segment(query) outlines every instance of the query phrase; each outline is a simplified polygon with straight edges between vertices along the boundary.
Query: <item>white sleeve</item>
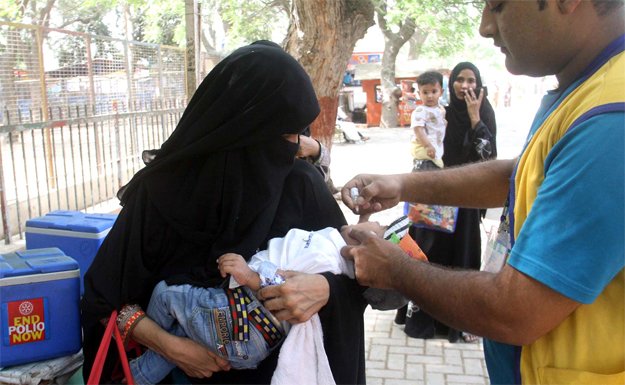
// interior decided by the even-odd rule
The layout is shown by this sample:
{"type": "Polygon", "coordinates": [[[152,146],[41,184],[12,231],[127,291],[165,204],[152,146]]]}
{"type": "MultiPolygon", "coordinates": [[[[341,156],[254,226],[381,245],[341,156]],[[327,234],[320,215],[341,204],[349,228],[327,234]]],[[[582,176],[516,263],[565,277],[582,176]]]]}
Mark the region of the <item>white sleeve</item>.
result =
{"type": "Polygon", "coordinates": [[[411,117],[411,128],[418,127],[425,127],[426,123],[426,109],[421,106],[417,106],[417,108],[412,112],[411,117]]]}

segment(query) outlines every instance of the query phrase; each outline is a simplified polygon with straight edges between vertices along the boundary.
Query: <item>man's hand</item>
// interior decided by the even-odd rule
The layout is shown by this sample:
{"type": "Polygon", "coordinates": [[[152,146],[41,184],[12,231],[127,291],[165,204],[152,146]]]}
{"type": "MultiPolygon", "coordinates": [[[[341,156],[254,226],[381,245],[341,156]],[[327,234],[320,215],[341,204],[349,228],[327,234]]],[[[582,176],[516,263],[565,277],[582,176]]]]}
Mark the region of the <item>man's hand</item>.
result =
{"type": "Polygon", "coordinates": [[[219,269],[222,277],[225,278],[228,274],[232,275],[237,282],[241,285],[254,287],[258,287],[260,283],[258,274],[253,271],[241,255],[233,253],[226,253],[217,259],[219,269]]]}
{"type": "Polygon", "coordinates": [[[355,177],[345,184],[341,191],[342,199],[343,203],[355,213],[364,215],[381,211],[393,207],[399,203],[403,186],[401,175],[382,175],[360,174],[355,177]],[[358,188],[359,195],[355,202],[351,198],[350,191],[352,187],[358,188]]]}
{"type": "Polygon", "coordinates": [[[376,234],[369,230],[364,230],[356,226],[352,226],[349,237],[361,243],[357,246],[346,246],[342,248],[341,255],[345,258],[354,262],[355,275],[357,280],[361,285],[385,289],[388,288],[394,288],[394,283],[395,276],[393,270],[401,267],[402,264],[408,262],[410,259],[398,246],[381,238],[376,234]]]}
{"type": "Polygon", "coordinates": [[[325,277],[319,274],[307,274],[290,271],[287,271],[282,274],[286,280],[285,284],[268,286],[258,291],[257,298],[264,302],[264,306],[281,321],[286,321],[292,324],[301,323],[307,321],[323,307],[327,304],[329,297],[329,285],[325,277]]]}

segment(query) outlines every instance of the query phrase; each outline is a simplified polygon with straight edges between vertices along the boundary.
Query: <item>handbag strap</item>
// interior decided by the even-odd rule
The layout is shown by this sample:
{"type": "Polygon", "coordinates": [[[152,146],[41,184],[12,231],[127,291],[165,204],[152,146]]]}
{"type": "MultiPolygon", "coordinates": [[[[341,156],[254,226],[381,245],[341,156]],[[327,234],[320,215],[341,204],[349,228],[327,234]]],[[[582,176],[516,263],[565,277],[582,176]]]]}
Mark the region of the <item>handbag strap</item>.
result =
{"type": "Polygon", "coordinates": [[[131,373],[125,349],[124,348],[121,336],[116,324],[117,315],[117,311],[113,310],[109,319],[92,367],[89,377],[86,385],[99,384],[112,337],[114,336],[118,350],[120,359],[125,377],[128,385],[134,385],[134,380],[131,373]]]}

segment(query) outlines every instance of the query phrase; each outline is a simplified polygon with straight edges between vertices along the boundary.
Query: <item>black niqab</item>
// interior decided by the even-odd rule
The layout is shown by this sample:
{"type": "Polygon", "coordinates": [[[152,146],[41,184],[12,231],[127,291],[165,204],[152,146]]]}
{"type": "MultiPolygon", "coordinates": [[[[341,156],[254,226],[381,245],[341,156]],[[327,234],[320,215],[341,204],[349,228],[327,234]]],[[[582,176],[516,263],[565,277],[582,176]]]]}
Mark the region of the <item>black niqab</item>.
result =
{"type": "MultiPolygon", "coordinates": [[[[476,88],[482,88],[483,86],[481,75],[479,69],[473,64],[469,62],[461,62],[455,66],[451,73],[448,85],[450,98],[450,102],[446,109],[446,115],[447,125],[444,142],[444,153],[443,160],[446,167],[463,164],[477,160],[471,157],[465,150],[467,134],[471,128],[471,124],[465,100],[457,97],[454,90],[454,84],[460,72],[465,69],[471,70],[476,75],[476,88]]],[[[480,109],[480,118],[489,130],[492,137],[496,137],[496,123],[494,110],[486,97],[484,97],[480,109]]],[[[492,157],[496,157],[496,149],[493,142],[493,152],[492,157]]]]}

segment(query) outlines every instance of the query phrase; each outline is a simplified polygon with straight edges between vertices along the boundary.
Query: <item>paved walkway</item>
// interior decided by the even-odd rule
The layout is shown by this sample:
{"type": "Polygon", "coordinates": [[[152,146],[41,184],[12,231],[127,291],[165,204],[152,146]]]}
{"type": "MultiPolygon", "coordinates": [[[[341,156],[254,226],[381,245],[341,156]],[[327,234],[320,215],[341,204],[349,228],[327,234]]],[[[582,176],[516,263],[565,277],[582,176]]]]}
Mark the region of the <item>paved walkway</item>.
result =
{"type": "Polygon", "coordinates": [[[481,342],[465,343],[450,343],[445,339],[417,339],[408,337],[403,331],[403,326],[397,326],[393,322],[395,311],[378,311],[367,308],[365,315],[367,384],[372,385],[394,385],[423,384],[432,385],[489,384],[481,342]]]}

